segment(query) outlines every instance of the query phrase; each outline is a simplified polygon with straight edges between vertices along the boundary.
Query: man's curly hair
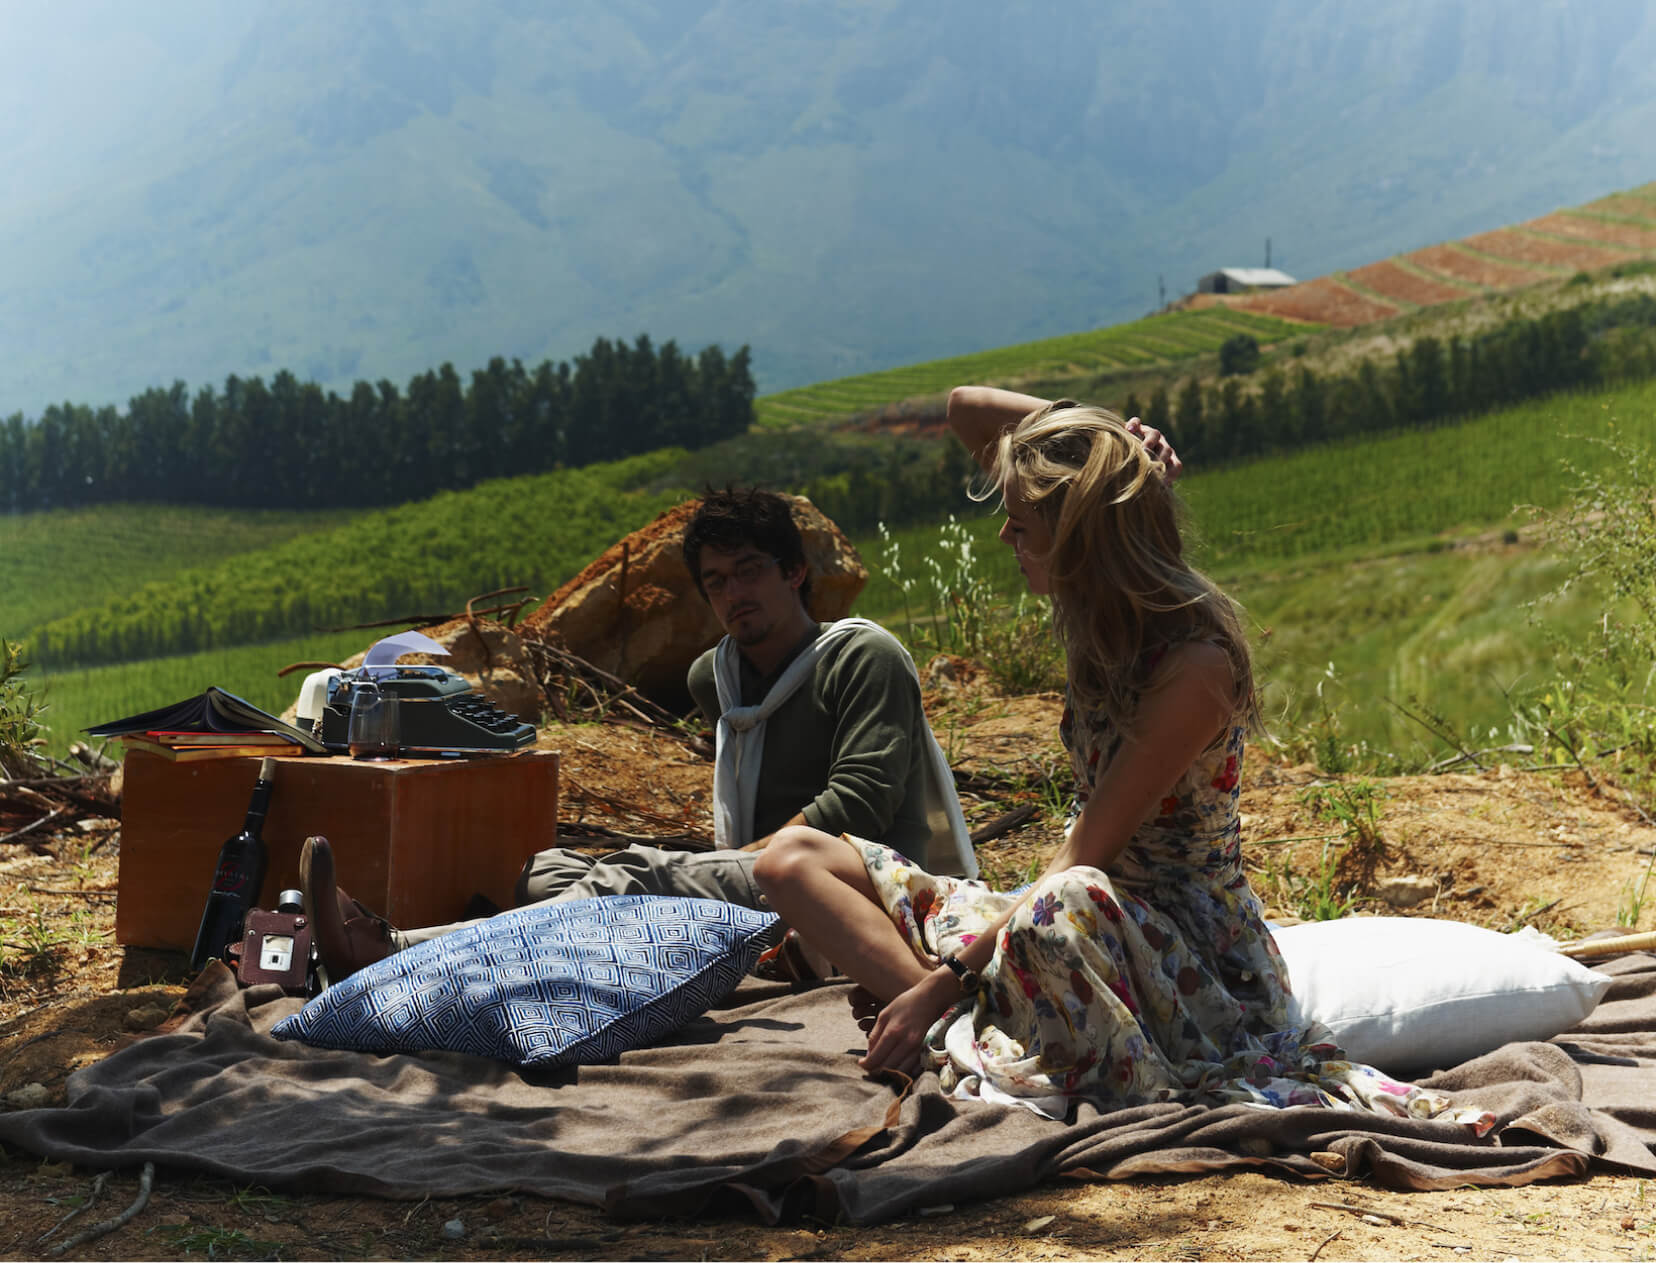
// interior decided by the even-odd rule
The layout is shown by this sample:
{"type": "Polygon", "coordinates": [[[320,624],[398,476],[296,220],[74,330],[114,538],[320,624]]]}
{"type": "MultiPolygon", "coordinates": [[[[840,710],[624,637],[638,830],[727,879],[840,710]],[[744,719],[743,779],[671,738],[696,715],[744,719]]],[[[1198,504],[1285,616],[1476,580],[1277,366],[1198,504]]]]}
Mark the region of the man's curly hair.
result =
{"type": "MultiPolygon", "coordinates": [[[[685,564],[703,597],[699,563],[704,546],[732,552],[751,546],[776,558],[785,575],[805,564],[804,542],[788,500],[781,495],[755,487],[742,489],[727,486],[723,491],[709,487],[684,532],[682,547],[685,564]]],[[[799,591],[802,602],[809,608],[811,580],[808,569],[799,591]]]]}

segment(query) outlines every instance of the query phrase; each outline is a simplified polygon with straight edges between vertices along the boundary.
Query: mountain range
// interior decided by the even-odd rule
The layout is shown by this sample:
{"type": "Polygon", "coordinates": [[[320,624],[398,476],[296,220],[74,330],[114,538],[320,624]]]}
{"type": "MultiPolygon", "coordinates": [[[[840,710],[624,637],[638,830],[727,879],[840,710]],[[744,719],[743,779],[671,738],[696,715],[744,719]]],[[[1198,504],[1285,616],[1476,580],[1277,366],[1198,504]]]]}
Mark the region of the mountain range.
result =
{"type": "Polygon", "coordinates": [[[1641,0],[1380,0],[1058,4],[1019,0],[567,0],[554,6],[525,0],[247,0],[243,3],[12,0],[0,21],[0,161],[10,192],[0,203],[0,416],[58,401],[119,402],[146,386],[287,369],[330,386],[411,375],[446,360],[467,372],[494,355],[567,358],[601,335],[751,346],[762,391],[1111,323],[1150,311],[1218,266],[1265,262],[1308,278],[1542,214],[1656,177],[1656,11],[1641,0]]]}

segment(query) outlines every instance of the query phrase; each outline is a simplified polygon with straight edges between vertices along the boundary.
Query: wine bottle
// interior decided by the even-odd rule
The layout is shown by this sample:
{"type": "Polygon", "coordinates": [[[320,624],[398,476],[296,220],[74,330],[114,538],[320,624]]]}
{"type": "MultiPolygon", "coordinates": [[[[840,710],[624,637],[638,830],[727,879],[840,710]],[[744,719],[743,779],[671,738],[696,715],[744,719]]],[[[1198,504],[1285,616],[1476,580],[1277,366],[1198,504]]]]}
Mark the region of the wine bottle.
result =
{"type": "Polygon", "coordinates": [[[267,867],[267,850],[261,835],[271,793],[276,759],[268,757],[262,759],[242,830],[223,843],[191,958],[191,969],[200,970],[210,960],[222,957],[227,944],[241,940],[245,918],[260,893],[267,867]]]}

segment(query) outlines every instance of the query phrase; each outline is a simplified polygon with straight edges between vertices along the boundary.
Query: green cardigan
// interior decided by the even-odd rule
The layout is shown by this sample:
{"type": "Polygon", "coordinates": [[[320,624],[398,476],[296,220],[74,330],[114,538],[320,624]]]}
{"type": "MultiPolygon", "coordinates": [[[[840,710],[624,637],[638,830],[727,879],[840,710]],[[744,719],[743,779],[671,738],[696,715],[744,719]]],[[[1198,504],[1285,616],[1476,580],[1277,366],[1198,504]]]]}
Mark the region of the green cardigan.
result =
{"type": "MultiPolygon", "coordinates": [[[[888,844],[924,867],[931,867],[920,770],[927,733],[919,686],[900,646],[871,629],[859,628],[828,649],[811,676],[768,720],[755,804],[754,837],[764,837],[801,812],[809,825],[832,834],[847,833],[888,844]]],[[[687,674],[690,692],[709,723],[716,727],[720,713],[713,667],[715,648],[698,657],[687,674]]],[[[820,633],[820,626],[770,676],[762,677],[740,654],[742,705],[757,705],[793,658],[820,633]]]]}

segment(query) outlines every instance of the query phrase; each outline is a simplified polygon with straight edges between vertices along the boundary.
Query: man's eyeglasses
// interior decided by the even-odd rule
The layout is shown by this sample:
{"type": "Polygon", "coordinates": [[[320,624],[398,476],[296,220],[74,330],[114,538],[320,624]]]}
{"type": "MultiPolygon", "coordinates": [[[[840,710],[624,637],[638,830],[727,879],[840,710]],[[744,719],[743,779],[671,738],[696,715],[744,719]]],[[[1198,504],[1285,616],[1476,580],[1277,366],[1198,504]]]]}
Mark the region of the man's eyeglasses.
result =
{"type": "Polygon", "coordinates": [[[779,559],[772,556],[752,556],[737,562],[731,569],[728,575],[717,572],[702,575],[702,588],[709,597],[717,597],[724,593],[731,582],[738,582],[745,586],[759,579],[770,566],[779,564],[779,559]]]}

